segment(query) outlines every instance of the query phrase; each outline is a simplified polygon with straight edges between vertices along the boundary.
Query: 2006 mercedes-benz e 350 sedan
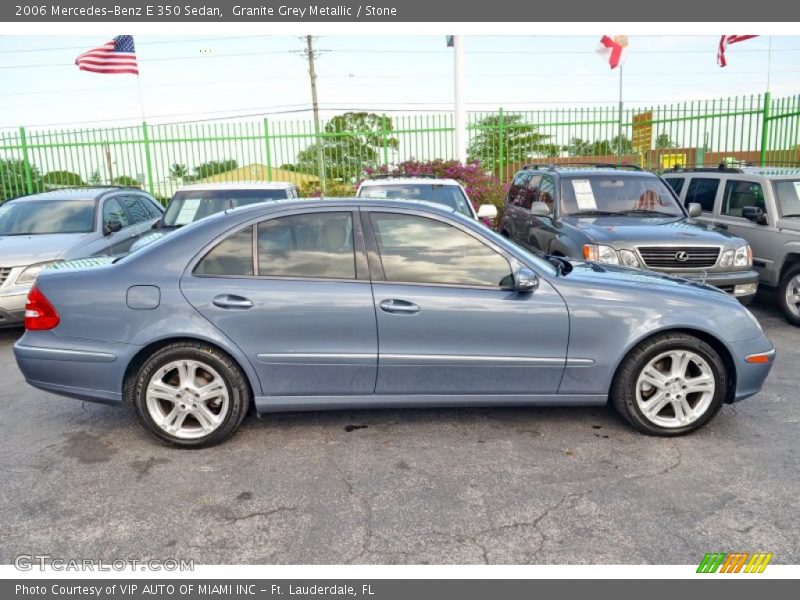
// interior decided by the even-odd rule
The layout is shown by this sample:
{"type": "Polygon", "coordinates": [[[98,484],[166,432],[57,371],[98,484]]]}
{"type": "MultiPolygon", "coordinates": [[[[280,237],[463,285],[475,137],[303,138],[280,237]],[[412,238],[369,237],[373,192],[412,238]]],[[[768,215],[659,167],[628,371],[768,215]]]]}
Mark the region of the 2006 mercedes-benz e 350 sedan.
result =
{"type": "Polygon", "coordinates": [[[30,295],[26,313],[26,333],[14,347],[18,363],[30,385],[66,396],[114,404],[132,404],[145,427],[160,440],[186,447],[208,446],[231,436],[251,405],[259,412],[365,407],[496,405],[592,405],[612,401],[625,419],[642,432],[661,435],[686,434],[710,420],[724,402],[735,402],[758,393],[771,367],[775,351],[753,316],[732,297],[700,283],[623,267],[534,256],[478,223],[442,207],[420,202],[331,198],[323,201],[280,201],[226,211],[193,224],[105,267],[42,272],[30,295]]]}

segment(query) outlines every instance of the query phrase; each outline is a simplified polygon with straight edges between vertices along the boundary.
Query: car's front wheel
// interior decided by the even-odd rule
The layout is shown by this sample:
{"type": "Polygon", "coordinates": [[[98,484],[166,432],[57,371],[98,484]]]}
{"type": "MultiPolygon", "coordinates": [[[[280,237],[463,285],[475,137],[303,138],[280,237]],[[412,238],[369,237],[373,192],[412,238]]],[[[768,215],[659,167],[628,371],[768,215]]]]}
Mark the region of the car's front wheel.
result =
{"type": "Polygon", "coordinates": [[[612,400],[618,412],[636,429],[651,435],[672,436],[688,433],[704,425],[719,411],[726,396],[728,381],[725,366],[718,352],[707,343],[691,335],[680,333],[666,333],[646,340],[631,352],[623,361],[618,370],[611,390],[612,400]]]}
{"type": "Polygon", "coordinates": [[[226,440],[234,433],[245,416],[250,400],[250,390],[244,375],[238,365],[228,356],[214,347],[195,342],[178,342],[160,349],[143,363],[132,385],[133,401],[138,417],[146,429],[157,438],[172,445],[190,448],[211,446],[226,440]]]}
{"type": "Polygon", "coordinates": [[[796,326],[800,326],[800,263],[788,269],[782,278],[779,285],[778,292],[778,302],[787,320],[792,324],[796,326]]]}

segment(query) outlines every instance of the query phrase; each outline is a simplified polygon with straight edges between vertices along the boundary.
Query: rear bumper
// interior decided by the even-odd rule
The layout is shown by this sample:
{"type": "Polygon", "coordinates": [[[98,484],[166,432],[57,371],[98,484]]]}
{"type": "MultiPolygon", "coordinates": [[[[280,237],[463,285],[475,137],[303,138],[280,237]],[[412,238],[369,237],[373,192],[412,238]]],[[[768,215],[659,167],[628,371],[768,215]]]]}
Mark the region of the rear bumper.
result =
{"type": "Polygon", "coordinates": [[[17,327],[22,326],[24,319],[25,304],[27,300],[28,290],[18,291],[11,294],[0,294],[0,328],[9,327],[17,327]]]}
{"type": "Polygon", "coordinates": [[[110,404],[122,403],[122,389],[126,366],[138,350],[139,346],[92,342],[81,340],[62,338],[49,331],[39,332],[27,332],[14,346],[15,359],[27,382],[34,387],[57,394],[88,401],[110,404]]]}
{"type": "Polygon", "coordinates": [[[775,349],[767,337],[763,336],[758,339],[740,343],[729,344],[736,370],[736,389],[731,398],[731,402],[737,402],[757,394],[761,389],[776,359],[775,349]],[[768,362],[762,363],[748,363],[745,358],[755,354],[768,354],[769,358],[768,362]]]}

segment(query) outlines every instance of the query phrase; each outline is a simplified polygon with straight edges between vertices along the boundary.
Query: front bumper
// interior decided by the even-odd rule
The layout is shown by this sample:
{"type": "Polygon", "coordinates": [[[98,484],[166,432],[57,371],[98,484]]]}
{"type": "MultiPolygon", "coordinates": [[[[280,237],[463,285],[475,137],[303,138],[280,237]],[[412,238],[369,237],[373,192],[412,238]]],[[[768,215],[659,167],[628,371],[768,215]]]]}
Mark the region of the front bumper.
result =
{"type": "Polygon", "coordinates": [[[759,278],[758,272],[751,270],[749,271],[719,272],[710,271],[705,273],[699,272],[682,273],[672,272],[669,274],[695,281],[701,281],[718,288],[727,293],[735,296],[738,300],[744,304],[748,304],[756,294],[759,278]],[[751,288],[744,292],[739,291],[740,286],[746,286],[751,288]]]}
{"type": "Polygon", "coordinates": [[[8,290],[3,290],[0,294],[0,328],[22,326],[24,318],[25,306],[29,289],[18,286],[14,286],[8,290]]]}
{"type": "Polygon", "coordinates": [[[736,370],[736,388],[734,394],[730,395],[729,401],[736,402],[746,399],[758,393],[761,389],[776,359],[775,347],[763,334],[761,337],[747,342],[733,343],[729,345],[736,370]],[[768,362],[758,363],[747,362],[747,357],[755,354],[768,354],[768,362]]]}

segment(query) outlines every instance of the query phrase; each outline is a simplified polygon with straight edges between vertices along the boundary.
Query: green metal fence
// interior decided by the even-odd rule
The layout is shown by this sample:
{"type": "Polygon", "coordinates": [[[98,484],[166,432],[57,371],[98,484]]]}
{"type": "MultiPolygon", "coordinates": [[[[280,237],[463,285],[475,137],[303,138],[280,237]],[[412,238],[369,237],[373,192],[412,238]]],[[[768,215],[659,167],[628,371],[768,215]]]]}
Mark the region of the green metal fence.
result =
{"type": "MultiPolygon", "coordinates": [[[[325,121],[316,137],[312,120],[230,120],[223,122],[193,122],[100,129],[47,130],[26,131],[25,127],[0,133],[0,179],[3,199],[62,186],[115,183],[137,185],[166,200],[180,184],[195,181],[275,180],[296,182],[308,189],[316,187],[323,176],[328,185],[351,186],[362,177],[364,168],[395,165],[406,160],[455,159],[454,116],[450,113],[403,116],[351,112],[325,121]]],[[[469,156],[504,182],[525,162],[634,162],[655,170],[677,164],[716,164],[727,159],[761,164],[797,164],[800,159],[800,102],[797,96],[773,100],[768,94],[632,108],[600,107],[470,113],[468,121],[469,156]]]]}

